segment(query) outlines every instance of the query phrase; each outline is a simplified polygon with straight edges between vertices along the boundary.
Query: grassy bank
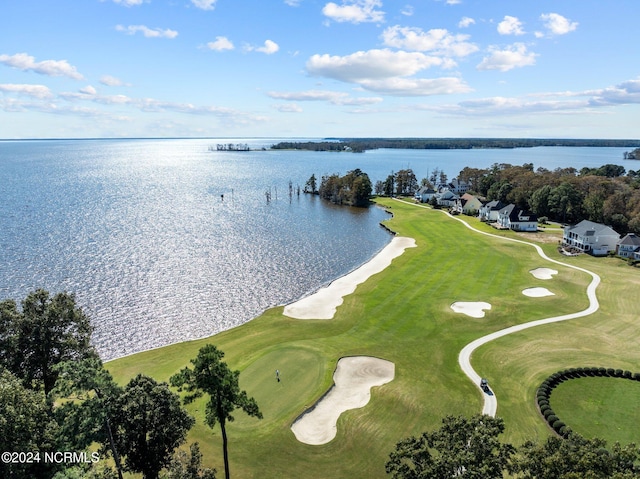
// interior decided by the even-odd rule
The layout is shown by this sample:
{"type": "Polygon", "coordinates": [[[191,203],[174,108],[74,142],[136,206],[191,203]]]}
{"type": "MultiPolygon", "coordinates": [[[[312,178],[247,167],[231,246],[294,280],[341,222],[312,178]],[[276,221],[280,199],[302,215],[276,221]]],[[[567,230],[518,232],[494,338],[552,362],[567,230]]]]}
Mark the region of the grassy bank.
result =
{"type": "MultiPolygon", "coordinates": [[[[446,414],[473,414],[481,411],[482,399],[477,389],[469,383],[456,362],[459,351],[471,340],[505,327],[546,317],[579,311],[587,307],[586,289],[590,276],[572,269],[553,265],[560,272],[550,281],[535,280],[528,270],[548,266],[531,247],[480,235],[439,212],[387,199],[379,201],[396,214],[387,224],[401,235],[415,238],[418,247],[407,249],[403,255],[344,299],[333,320],[309,321],[283,317],[281,308],[273,308],[247,324],[204,340],[187,342],[113,361],[107,367],[121,383],[140,371],[164,381],[188,363],[202,345],[211,342],[224,351],[230,367],[241,370],[241,386],[256,398],[265,416],[262,421],[244,418],[240,412],[229,428],[231,466],[235,477],[309,477],[358,478],[385,477],[384,464],[398,440],[438,426],[446,414]],[[394,381],[373,391],[368,406],[341,415],[336,438],[324,447],[300,444],[289,429],[292,422],[330,387],[333,370],[340,356],[369,355],[393,361],[397,367],[394,381]],[[483,319],[475,319],[451,312],[450,305],[456,301],[487,301],[493,306],[483,319]],[[520,291],[533,286],[547,286],[556,295],[543,298],[527,298],[520,291]],[[282,382],[275,381],[275,368],[280,370],[282,382]]],[[[614,260],[579,257],[565,260],[595,271],[604,279],[599,291],[602,310],[587,318],[525,331],[482,347],[472,359],[478,373],[489,378],[499,400],[498,414],[506,419],[506,439],[518,445],[525,439],[544,438],[549,432],[535,410],[535,389],[549,373],[567,367],[605,364],[632,370],[640,369],[640,352],[632,346],[640,340],[640,332],[633,321],[638,311],[637,302],[630,293],[638,288],[638,271],[614,260]]],[[[222,470],[219,432],[204,427],[202,402],[189,407],[198,420],[188,440],[200,442],[206,463],[222,470]]],[[[541,243],[548,255],[560,259],[552,244],[541,243]]],[[[468,218],[477,228],[492,229],[468,218]]]]}

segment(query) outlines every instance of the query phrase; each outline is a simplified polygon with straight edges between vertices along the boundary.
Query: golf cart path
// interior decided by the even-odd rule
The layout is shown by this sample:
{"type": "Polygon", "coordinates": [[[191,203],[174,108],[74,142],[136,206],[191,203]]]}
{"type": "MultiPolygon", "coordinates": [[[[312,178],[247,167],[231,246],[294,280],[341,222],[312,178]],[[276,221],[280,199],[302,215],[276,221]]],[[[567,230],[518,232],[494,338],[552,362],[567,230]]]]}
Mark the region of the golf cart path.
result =
{"type": "MultiPolygon", "coordinates": [[[[507,335],[527,329],[547,324],[583,317],[596,312],[599,308],[599,303],[595,292],[600,282],[600,277],[591,271],[550,258],[545,254],[541,247],[535,244],[520,240],[501,236],[481,231],[473,227],[463,220],[443,211],[447,215],[453,219],[459,221],[474,232],[503,240],[524,244],[534,248],[542,259],[560,265],[589,274],[593,278],[587,288],[587,295],[590,305],[584,310],[574,313],[537,320],[509,327],[484,336],[473,341],[465,346],[459,354],[458,361],[463,371],[482,393],[484,400],[482,413],[492,416],[496,416],[497,406],[497,398],[494,393],[486,394],[480,387],[481,376],[471,367],[471,355],[479,347],[489,342],[507,335]]],[[[414,204],[419,207],[429,208],[423,205],[414,204]]]]}

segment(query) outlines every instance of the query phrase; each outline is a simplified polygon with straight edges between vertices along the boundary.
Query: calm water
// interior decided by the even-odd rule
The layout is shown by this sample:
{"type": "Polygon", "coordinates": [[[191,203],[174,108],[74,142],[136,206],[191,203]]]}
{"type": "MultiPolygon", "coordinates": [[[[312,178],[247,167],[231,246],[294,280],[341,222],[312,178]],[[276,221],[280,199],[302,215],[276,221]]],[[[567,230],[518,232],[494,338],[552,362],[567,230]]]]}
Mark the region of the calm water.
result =
{"type": "MultiPolygon", "coordinates": [[[[272,151],[210,152],[207,147],[223,140],[140,140],[122,141],[86,141],[40,141],[0,142],[0,299],[11,298],[19,300],[35,288],[73,292],[96,326],[94,341],[104,360],[171,343],[207,336],[248,321],[269,307],[291,302],[362,264],[388,243],[391,237],[377,224],[388,216],[379,208],[359,209],[330,206],[315,197],[295,193],[296,186],[302,187],[311,174],[343,173],[357,167],[368,173],[373,183],[402,168],[412,168],[420,179],[437,167],[453,177],[465,166],[487,167],[494,163],[534,163],[534,167],[597,166],[607,163],[623,164],[628,170],[640,167],[622,159],[623,148],[544,148],[509,150],[435,151],[380,150],[359,154],[272,151]],[[294,194],[289,196],[289,181],[293,184],[294,194]],[[271,191],[271,201],[267,203],[265,191],[271,191]]],[[[268,146],[279,140],[241,140],[255,146],[268,146]]]]}

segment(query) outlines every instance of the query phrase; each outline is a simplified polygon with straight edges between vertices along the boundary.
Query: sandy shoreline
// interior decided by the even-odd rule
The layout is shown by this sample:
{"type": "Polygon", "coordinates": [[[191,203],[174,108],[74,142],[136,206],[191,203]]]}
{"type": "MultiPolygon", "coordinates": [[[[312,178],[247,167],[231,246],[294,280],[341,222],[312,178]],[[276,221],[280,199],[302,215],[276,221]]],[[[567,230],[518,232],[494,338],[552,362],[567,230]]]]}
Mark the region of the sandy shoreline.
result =
{"type": "Polygon", "coordinates": [[[371,276],[380,272],[390,265],[392,260],[402,254],[406,248],[416,247],[415,239],[406,237],[394,237],[391,242],[369,261],[350,273],[337,279],[327,286],[322,288],[315,293],[285,306],[283,314],[296,319],[332,319],[336,312],[336,308],[342,304],[343,297],[354,292],[357,286],[365,281],[371,276]]]}

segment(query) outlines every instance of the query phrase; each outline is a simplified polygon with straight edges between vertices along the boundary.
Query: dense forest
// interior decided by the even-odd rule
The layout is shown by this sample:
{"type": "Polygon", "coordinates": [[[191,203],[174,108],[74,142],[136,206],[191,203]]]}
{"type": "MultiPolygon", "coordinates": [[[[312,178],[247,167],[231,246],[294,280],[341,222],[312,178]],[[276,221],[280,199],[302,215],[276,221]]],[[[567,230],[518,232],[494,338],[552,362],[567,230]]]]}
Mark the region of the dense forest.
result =
{"type": "Polygon", "coordinates": [[[481,169],[466,167],[460,172],[459,178],[469,183],[472,191],[491,200],[498,200],[528,209],[540,217],[547,217],[566,223],[576,223],[584,219],[606,224],[614,228],[620,234],[631,232],[640,233],[640,173],[632,170],[626,172],[624,167],[610,164],[597,168],[583,168],[579,171],[574,168],[559,168],[552,171],[542,168],[534,169],[533,164],[514,166],[507,164],[494,164],[490,169],[481,169]]]}
{"type": "Polygon", "coordinates": [[[288,142],[281,142],[270,147],[274,149],[286,149],[320,151],[332,151],[363,152],[367,150],[384,148],[397,149],[461,149],[484,148],[524,148],[545,146],[560,147],[620,147],[639,148],[640,140],[635,139],[550,139],[486,138],[397,138],[393,139],[377,138],[352,138],[350,139],[328,139],[324,141],[288,142]]]}

